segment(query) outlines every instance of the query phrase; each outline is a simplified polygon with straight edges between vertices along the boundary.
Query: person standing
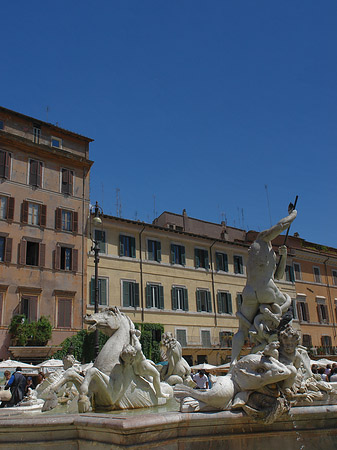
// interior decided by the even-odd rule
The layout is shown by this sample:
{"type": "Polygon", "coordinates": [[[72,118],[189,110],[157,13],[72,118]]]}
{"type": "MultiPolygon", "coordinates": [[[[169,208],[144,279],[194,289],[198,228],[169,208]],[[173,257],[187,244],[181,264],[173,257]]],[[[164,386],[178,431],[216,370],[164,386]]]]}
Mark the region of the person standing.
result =
{"type": "Polygon", "coordinates": [[[17,367],[16,370],[11,377],[7,383],[5,390],[10,389],[12,396],[11,400],[8,402],[7,407],[11,407],[22,401],[23,398],[25,394],[26,380],[25,376],[20,372],[22,371],[21,367],[17,367]]]}
{"type": "Polygon", "coordinates": [[[202,370],[199,370],[198,374],[197,374],[193,376],[193,380],[197,385],[196,389],[208,389],[209,387],[208,377],[206,376],[202,370]]]}

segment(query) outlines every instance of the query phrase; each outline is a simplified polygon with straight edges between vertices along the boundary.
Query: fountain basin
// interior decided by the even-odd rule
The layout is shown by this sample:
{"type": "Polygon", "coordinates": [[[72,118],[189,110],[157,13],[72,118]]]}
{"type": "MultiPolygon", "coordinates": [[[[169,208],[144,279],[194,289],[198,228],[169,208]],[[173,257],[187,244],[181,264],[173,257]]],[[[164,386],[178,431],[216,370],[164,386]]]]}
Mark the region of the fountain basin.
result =
{"type": "Polygon", "coordinates": [[[48,415],[42,414],[33,416],[0,418],[0,448],[13,449],[33,449],[39,448],[76,450],[109,449],[147,450],[151,448],[158,448],[166,450],[189,450],[220,449],[234,450],[245,448],[252,450],[270,447],[274,450],[297,450],[301,449],[310,450],[321,448],[327,450],[336,448],[337,428],[337,405],[327,405],[323,406],[292,407],[290,414],[284,414],[271,425],[257,424],[241,412],[222,411],[222,412],[182,414],[178,412],[152,413],[145,412],[130,416],[126,414],[72,414],[48,415]]]}

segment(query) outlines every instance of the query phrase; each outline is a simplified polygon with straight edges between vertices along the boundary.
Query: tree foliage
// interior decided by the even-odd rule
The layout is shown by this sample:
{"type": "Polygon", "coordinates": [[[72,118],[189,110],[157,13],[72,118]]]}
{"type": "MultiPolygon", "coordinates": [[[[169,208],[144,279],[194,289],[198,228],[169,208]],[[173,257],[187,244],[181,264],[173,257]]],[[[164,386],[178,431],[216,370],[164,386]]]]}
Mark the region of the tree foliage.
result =
{"type": "MultiPolygon", "coordinates": [[[[62,342],[61,347],[63,347],[52,356],[57,359],[61,359],[69,353],[73,354],[76,359],[82,363],[89,363],[95,359],[94,350],[94,333],[90,333],[86,330],[81,330],[76,334],[72,336],[67,338],[62,342]]],[[[100,351],[109,338],[109,337],[99,331],[99,351],[100,351]]]]}

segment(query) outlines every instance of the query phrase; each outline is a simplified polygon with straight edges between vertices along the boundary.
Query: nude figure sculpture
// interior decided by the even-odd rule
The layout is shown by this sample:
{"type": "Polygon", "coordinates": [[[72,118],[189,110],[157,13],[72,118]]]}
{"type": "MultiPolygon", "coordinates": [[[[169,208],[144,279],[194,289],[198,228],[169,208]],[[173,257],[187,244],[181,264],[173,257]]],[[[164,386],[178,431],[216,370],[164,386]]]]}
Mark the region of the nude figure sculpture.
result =
{"type": "Polygon", "coordinates": [[[271,241],[281,234],[285,230],[286,230],[297,216],[297,212],[291,203],[288,209],[288,216],[282,219],[275,225],[269,229],[259,233],[257,237],[248,250],[247,271],[247,282],[242,294],[243,300],[240,311],[237,314],[239,318],[239,331],[234,335],[232,345],[232,365],[235,364],[251,328],[254,327],[254,320],[256,316],[260,311],[261,304],[265,308],[270,306],[269,314],[280,320],[283,313],[287,311],[291,304],[291,299],[288,294],[281,292],[274,282],[275,279],[280,279],[284,274],[286,263],[287,249],[285,245],[279,247],[280,261],[276,268],[276,256],[272,246],[271,241]]]}

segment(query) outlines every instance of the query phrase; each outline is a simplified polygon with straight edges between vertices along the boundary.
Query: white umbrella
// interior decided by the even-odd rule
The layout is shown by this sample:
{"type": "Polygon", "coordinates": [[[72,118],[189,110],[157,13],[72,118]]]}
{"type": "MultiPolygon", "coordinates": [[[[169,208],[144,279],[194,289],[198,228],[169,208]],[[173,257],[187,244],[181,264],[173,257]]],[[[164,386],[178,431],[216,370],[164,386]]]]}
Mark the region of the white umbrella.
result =
{"type": "Polygon", "coordinates": [[[40,369],[43,373],[49,373],[57,371],[59,369],[63,369],[63,361],[58,359],[51,359],[43,362],[39,365],[40,369]]]}
{"type": "Polygon", "coordinates": [[[328,363],[329,364],[332,365],[332,364],[337,362],[335,361],[334,361],[324,358],[318,360],[317,361],[311,360],[311,364],[315,364],[322,367],[322,366],[326,367],[328,363]]]}
{"type": "Polygon", "coordinates": [[[230,363],[227,363],[217,366],[215,370],[229,370],[230,366],[230,363]]]}
{"type": "Polygon", "coordinates": [[[22,372],[29,373],[38,373],[38,371],[39,367],[33,365],[18,361],[9,359],[9,360],[4,361],[0,362],[0,370],[3,371],[7,369],[9,370],[13,370],[17,367],[21,367],[22,368],[22,372]]]}
{"type": "Polygon", "coordinates": [[[209,363],[201,363],[203,364],[194,365],[196,366],[191,366],[191,369],[196,370],[207,370],[205,371],[211,370],[216,368],[216,366],[208,364],[209,363]]]}

